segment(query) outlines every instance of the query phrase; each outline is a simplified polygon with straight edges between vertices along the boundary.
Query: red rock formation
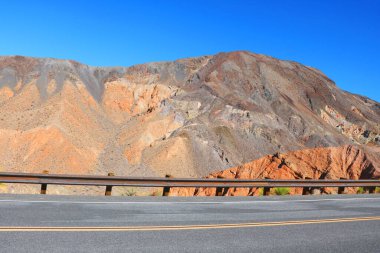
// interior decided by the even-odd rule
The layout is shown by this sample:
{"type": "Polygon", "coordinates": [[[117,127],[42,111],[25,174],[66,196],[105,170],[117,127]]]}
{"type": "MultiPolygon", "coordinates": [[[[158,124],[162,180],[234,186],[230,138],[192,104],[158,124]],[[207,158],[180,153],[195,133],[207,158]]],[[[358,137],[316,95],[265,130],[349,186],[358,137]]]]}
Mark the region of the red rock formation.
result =
{"type": "MultiPolygon", "coordinates": [[[[366,154],[359,147],[348,145],[340,147],[307,149],[283,154],[268,155],[259,159],[243,165],[229,169],[220,171],[210,174],[207,178],[246,179],[262,179],[266,178],[275,179],[303,179],[307,178],[316,179],[338,179],[342,178],[351,179],[366,179],[378,177],[379,167],[369,160],[366,154]]],[[[174,188],[171,192],[171,196],[215,196],[215,188],[202,188],[198,189],[190,188],[174,188]]],[[[224,194],[228,196],[236,196],[259,195],[259,190],[255,188],[249,189],[245,188],[231,188],[224,194]]],[[[300,194],[302,191],[301,187],[296,189],[291,189],[291,194],[300,194]]],[[[322,189],[326,193],[332,193],[337,191],[337,189],[322,189]]],[[[351,193],[355,189],[350,189],[351,193]]]]}

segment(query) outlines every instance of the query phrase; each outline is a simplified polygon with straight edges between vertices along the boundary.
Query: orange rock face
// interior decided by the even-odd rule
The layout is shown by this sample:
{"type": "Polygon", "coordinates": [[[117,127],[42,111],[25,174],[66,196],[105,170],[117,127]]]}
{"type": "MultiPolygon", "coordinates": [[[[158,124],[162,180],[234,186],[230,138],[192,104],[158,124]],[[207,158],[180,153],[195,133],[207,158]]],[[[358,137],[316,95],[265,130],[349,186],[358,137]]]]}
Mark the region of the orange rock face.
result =
{"type": "MultiPolygon", "coordinates": [[[[213,173],[205,178],[247,179],[322,179],[367,179],[379,177],[378,172],[379,167],[372,162],[361,149],[354,146],[342,146],[344,147],[323,148],[309,149],[286,153],[287,154],[279,154],[269,155],[241,166],[213,173]]],[[[214,196],[217,190],[210,188],[203,188],[197,189],[191,188],[173,188],[171,192],[171,196],[214,196]]],[[[246,196],[259,194],[259,190],[255,188],[248,189],[244,188],[231,188],[223,194],[230,196],[246,196]]],[[[290,189],[290,194],[298,194],[302,193],[302,188],[290,189]]],[[[338,189],[322,189],[326,193],[334,193],[338,189]]],[[[350,189],[351,193],[354,190],[350,189]]]]}

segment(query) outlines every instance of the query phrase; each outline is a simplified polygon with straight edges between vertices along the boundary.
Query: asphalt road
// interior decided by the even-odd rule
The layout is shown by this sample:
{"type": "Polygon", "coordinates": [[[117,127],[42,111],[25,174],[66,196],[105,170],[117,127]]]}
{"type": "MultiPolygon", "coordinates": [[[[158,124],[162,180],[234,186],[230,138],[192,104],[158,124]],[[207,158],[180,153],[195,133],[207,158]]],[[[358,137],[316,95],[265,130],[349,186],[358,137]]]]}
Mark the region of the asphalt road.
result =
{"type": "Polygon", "coordinates": [[[267,197],[252,198],[225,197],[207,198],[117,197],[46,196],[34,195],[0,195],[0,252],[380,252],[380,195],[363,195],[267,197]]]}

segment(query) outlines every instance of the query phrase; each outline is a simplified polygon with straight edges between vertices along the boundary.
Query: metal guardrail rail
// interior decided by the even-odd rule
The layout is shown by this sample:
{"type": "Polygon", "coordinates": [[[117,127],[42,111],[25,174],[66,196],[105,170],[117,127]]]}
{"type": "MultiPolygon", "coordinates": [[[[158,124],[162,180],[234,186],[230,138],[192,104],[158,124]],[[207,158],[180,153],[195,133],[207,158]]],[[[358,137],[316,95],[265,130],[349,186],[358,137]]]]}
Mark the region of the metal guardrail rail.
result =
{"type": "Polygon", "coordinates": [[[286,180],[260,179],[230,179],[216,178],[212,179],[206,178],[197,179],[189,178],[173,178],[169,176],[165,178],[142,177],[126,177],[114,176],[112,172],[105,176],[83,175],[49,174],[45,173],[39,174],[33,173],[20,173],[0,172],[0,183],[33,184],[41,184],[41,194],[46,194],[48,184],[55,185],[72,185],[95,186],[106,186],[106,190],[105,195],[111,195],[112,186],[154,187],[164,187],[163,195],[167,197],[171,187],[196,187],[194,188],[206,187],[217,188],[217,195],[223,195],[227,188],[264,188],[264,195],[268,195],[270,188],[281,187],[300,187],[304,188],[304,193],[306,194],[314,189],[330,187],[338,187],[338,193],[343,193],[345,187],[364,187],[370,193],[374,193],[376,187],[380,187],[380,180],[373,179],[365,180],[349,180],[345,179],[337,180],[318,180],[308,179],[286,180]]]}

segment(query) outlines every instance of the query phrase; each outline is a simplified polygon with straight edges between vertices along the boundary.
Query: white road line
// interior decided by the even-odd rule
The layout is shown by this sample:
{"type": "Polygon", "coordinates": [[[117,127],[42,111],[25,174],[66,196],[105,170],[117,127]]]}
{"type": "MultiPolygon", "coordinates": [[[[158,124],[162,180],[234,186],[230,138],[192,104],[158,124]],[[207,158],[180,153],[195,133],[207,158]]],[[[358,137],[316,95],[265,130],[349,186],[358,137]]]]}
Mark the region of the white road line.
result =
{"type": "Polygon", "coordinates": [[[148,202],[128,201],[70,201],[48,200],[18,200],[6,199],[0,200],[0,204],[5,203],[48,203],[71,204],[150,204],[148,205],[155,204],[161,205],[166,204],[249,204],[272,203],[277,203],[300,202],[313,202],[336,201],[345,201],[368,200],[380,200],[380,198],[348,198],[346,199],[318,199],[296,200],[263,200],[241,201],[193,201],[189,202],[185,201],[161,202],[154,202],[146,201],[148,202]]]}

